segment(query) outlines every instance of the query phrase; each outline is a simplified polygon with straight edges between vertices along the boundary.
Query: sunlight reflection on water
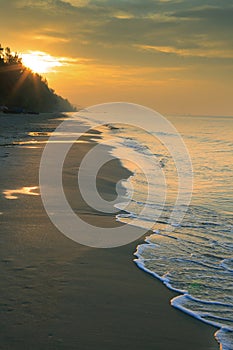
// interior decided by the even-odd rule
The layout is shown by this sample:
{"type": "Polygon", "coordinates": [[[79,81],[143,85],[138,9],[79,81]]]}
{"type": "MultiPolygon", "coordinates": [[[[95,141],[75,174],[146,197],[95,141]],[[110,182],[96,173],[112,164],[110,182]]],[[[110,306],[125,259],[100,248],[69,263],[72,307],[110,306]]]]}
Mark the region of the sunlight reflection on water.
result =
{"type": "Polygon", "coordinates": [[[39,188],[38,186],[35,186],[31,187],[24,187],[17,189],[9,190],[11,189],[4,190],[3,193],[4,197],[7,199],[13,200],[18,199],[18,195],[32,195],[37,196],[41,195],[37,192],[39,188]]]}

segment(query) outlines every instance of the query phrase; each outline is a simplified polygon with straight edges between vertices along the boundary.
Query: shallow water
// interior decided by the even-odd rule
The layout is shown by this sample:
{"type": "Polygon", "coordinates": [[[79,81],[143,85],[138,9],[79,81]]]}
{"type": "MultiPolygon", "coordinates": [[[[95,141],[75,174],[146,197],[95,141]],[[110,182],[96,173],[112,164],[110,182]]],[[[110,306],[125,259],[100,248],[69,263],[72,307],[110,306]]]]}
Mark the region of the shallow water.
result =
{"type": "MultiPolygon", "coordinates": [[[[150,135],[136,128],[120,125],[116,128],[110,127],[104,134],[104,139],[111,139],[112,153],[122,161],[123,165],[135,173],[124,185],[131,200],[126,209],[120,202],[117,207],[126,211],[116,216],[118,221],[130,224],[133,217],[135,225],[148,229],[152,227],[153,233],[147,238],[145,243],[137,247],[135,263],[142,269],[160,279],[168,288],[178,291],[181,295],[170,301],[173,306],[205,322],[219,327],[216,337],[221,344],[223,350],[233,350],[233,344],[233,219],[232,215],[233,203],[233,118],[227,117],[205,117],[177,116],[168,118],[178,130],[185,142],[192,161],[194,182],[192,199],[184,218],[181,223],[170,220],[171,215],[178,191],[178,177],[175,161],[167,149],[157,138],[156,130],[152,130],[150,135]],[[161,168],[166,180],[166,198],[164,198],[164,186],[159,175],[161,168]],[[156,156],[158,173],[153,167],[154,158],[150,155],[156,156]],[[125,154],[136,161],[130,162],[124,159],[125,154]],[[141,216],[140,212],[146,206],[146,215],[141,216]],[[150,199],[148,202],[148,180],[150,184],[150,199]],[[143,164],[143,169],[138,167],[138,163],[143,164]]],[[[167,139],[175,136],[171,134],[166,134],[167,139]]],[[[181,205],[177,210],[183,210],[181,205]]]]}

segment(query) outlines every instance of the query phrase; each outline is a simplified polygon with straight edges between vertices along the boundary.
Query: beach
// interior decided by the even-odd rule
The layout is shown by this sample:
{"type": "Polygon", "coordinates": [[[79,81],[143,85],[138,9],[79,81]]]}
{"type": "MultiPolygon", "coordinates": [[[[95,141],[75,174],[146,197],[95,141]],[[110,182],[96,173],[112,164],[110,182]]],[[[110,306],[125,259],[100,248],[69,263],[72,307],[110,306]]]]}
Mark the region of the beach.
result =
{"type": "MultiPolygon", "coordinates": [[[[0,184],[1,256],[1,346],[3,350],[50,349],[111,350],[115,349],[198,350],[218,350],[219,346],[213,335],[217,329],[201,322],[171,307],[170,300],[177,295],[152,276],[140,270],[133,261],[136,248],[144,238],[119,248],[97,249],[84,246],[70,240],[58,231],[47,216],[39,195],[39,168],[42,151],[49,134],[64,117],[44,114],[36,116],[26,116],[14,115],[0,116],[1,126],[1,144],[0,160],[1,164],[0,184]],[[7,199],[7,190],[13,190],[11,194],[19,198],[7,199]],[[29,194],[24,194],[16,189],[29,188],[29,194]],[[29,138],[25,137],[29,133],[34,133],[29,138]]],[[[68,199],[74,205],[76,213],[94,225],[101,225],[105,227],[119,225],[114,215],[105,215],[95,212],[85,204],[76,190],[76,173],[73,168],[74,160],[77,167],[82,157],[102,134],[94,131],[91,136],[87,136],[84,143],[79,143],[77,151],[67,159],[64,174],[64,182],[68,199]]],[[[115,183],[120,179],[129,177],[130,172],[122,166],[120,161],[105,167],[105,172],[99,176],[99,185],[103,194],[107,199],[115,195],[115,183]]]]}

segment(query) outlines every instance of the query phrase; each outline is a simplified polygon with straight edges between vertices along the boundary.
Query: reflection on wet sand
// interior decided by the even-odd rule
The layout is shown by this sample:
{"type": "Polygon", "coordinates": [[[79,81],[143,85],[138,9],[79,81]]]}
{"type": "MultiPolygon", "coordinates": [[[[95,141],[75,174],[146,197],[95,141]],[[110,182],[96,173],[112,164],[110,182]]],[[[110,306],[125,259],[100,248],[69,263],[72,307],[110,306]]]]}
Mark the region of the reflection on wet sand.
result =
{"type": "Polygon", "coordinates": [[[8,189],[3,191],[3,194],[6,199],[12,199],[10,200],[17,199],[18,199],[18,195],[32,195],[37,196],[41,195],[37,192],[35,192],[39,190],[38,186],[34,186],[32,187],[23,187],[18,189],[14,189],[12,190],[8,189]]]}

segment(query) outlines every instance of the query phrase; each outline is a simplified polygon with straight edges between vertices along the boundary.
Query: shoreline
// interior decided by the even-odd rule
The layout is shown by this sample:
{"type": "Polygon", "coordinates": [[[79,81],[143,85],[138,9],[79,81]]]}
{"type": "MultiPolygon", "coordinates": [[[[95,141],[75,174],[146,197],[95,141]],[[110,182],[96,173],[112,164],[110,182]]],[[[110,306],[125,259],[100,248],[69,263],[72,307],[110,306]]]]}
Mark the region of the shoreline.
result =
{"type": "MultiPolygon", "coordinates": [[[[160,281],[139,269],[133,261],[133,255],[138,245],[146,243],[143,238],[120,248],[102,249],[89,248],[73,242],[60,233],[51,223],[45,212],[39,196],[19,195],[19,200],[6,200],[2,194],[3,190],[38,185],[38,170],[42,148],[15,147],[7,149],[10,155],[2,169],[1,178],[1,204],[0,209],[2,222],[1,233],[3,243],[1,249],[3,277],[2,283],[3,313],[1,320],[3,332],[2,343],[6,349],[56,349],[109,350],[123,348],[127,349],[186,350],[218,350],[219,346],[214,338],[216,328],[205,324],[171,307],[170,300],[179,294],[168,290],[160,281]]],[[[67,159],[64,177],[67,197],[80,215],[95,224],[110,226],[119,225],[113,215],[97,215],[83,203],[75,190],[76,182],[72,159],[67,159]]],[[[119,178],[126,177],[130,174],[119,162],[112,167],[106,167],[106,174],[98,180],[103,192],[109,199],[114,192],[115,184],[119,178]]],[[[79,154],[75,153],[77,163],[88,148],[90,143],[79,145],[79,154]]],[[[52,119],[50,124],[45,115],[43,120],[45,130],[50,130],[56,123],[52,119]]]]}

